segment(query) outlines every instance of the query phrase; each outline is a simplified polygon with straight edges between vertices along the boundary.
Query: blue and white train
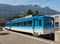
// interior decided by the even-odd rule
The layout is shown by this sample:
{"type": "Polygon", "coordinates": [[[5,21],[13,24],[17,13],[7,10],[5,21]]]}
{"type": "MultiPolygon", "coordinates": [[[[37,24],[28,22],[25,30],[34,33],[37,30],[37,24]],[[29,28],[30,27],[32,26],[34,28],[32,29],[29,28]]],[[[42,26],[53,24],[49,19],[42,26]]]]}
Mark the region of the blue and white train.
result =
{"type": "Polygon", "coordinates": [[[25,18],[12,20],[11,22],[7,22],[5,28],[17,31],[27,32],[28,33],[33,33],[31,34],[36,35],[47,34],[54,33],[54,18],[53,17],[45,16],[35,16],[33,17],[25,18]]]}

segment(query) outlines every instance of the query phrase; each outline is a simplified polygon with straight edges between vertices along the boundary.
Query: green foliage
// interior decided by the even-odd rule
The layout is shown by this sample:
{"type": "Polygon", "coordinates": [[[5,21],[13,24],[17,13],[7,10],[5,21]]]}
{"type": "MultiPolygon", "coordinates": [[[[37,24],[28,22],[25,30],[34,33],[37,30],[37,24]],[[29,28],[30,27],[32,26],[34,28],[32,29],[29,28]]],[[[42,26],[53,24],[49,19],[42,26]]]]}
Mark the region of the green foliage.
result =
{"type": "Polygon", "coordinates": [[[27,11],[27,15],[31,15],[33,13],[31,9],[30,9],[27,11]]]}
{"type": "Polygon", "coordinates": [[[37,10],[33,12],[33,16],[34,16],[39,14],[39,10],[38,12],[37,10]]]}
{"type": "Polygon", "coordinates": [[[27,15],[31,15],[35,16],[39,14],[39,11],[35,10],[34,13],[30,8],[27,12],[27,15]]]}
{"type": "Polygon", "coordinates": [[[20,18],[20,16],[18,15],[14,16],[13,15],[13,19],[20,18]]]}
{"type": "MultiPolygon", "coordinates": [[[[27,15],[31,15],[35,16],[39,14],[39,11],[35,10],[34,12],[30,9],[27,11],[27,15]]],[[[13,20],[14,19],[20,18],[26,16],[23,14],[19,15],[21,16],[17,15],[13,16],[13,20]]]]}

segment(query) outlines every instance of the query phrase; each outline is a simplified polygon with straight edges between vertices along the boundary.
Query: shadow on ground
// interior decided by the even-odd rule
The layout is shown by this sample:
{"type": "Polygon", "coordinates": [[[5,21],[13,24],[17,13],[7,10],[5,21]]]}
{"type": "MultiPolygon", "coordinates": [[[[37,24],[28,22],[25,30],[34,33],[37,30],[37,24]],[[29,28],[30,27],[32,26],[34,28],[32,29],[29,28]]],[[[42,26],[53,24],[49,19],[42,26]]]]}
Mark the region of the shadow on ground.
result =
{"type": "MultiPolygon", "coordinates": [[[[54,33],[50,33],[52,34],[42,35],[40,35],[37,37],[42,38],[54,41],[54,33]]],[[[33,36],[33,34],[24,32],[16,31],[12,30],[8,30],[11,31],[24,34],[31,36],[33,36]]]]}
{"type": "Polygon", "coordinates": [[[0,35],[9,35],[9,32],[4,30],[2,29],[4,28],[0,28],[0,35]]]}
{"type": "Polygon", "coordinates": [[[53,40],[54,42],[54,33],[50,33],[52,34],[42,35],[38,36],[38,37],[50,40],[53,40]]]}
{"type": "Polygon", "coordinates": [[[9,35],[9,33],[0,33],[0,35],[9,35]]]}
{"type": "MultiPolygon", "coordinates": [[[[50,34],[44,35],[40,35],[37,37],[42,38],[50,40],[53,40],[54,42],[54,34],[52,33],[50,34]]],[[[33,34],[24,32],[14,31],[15,32],[25,34],[31,36],[33,36],[33,34]]]]}

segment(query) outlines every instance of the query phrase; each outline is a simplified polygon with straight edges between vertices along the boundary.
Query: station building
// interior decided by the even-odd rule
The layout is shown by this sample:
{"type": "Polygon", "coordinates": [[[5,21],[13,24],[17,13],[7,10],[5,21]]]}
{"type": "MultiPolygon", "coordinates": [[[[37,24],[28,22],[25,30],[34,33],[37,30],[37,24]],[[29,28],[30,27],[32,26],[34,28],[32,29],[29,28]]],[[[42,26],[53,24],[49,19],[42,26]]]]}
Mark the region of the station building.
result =
{"type": "Polygon", "coordinates": [[[0,27],[4,27],[5,26],[5,22],[7,22],[2,18],[0,18],[0,27]]]}

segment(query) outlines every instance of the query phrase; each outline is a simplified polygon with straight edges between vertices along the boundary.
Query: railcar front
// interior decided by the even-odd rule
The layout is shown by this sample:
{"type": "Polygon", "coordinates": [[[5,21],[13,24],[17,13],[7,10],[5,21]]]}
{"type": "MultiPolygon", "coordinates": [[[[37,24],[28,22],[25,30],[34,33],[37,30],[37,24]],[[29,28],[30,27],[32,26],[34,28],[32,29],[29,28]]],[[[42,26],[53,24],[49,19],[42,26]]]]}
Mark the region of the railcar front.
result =
{"type": "Polygon", "coordinates": [[[38,16],[34,18],[33,23],[33,33],[36,37],[36,35],[39,36],[37,35],[47,34],[54,33],[54,18],[47,16],[38,16]]]}
{"type": "Polygon", "coordinates": [[[50,17],[45,17],[44,20],[44,28],[43,26],[44,30],[44,34],[47,34],[54,33],[54,18],[50,17]]]}

